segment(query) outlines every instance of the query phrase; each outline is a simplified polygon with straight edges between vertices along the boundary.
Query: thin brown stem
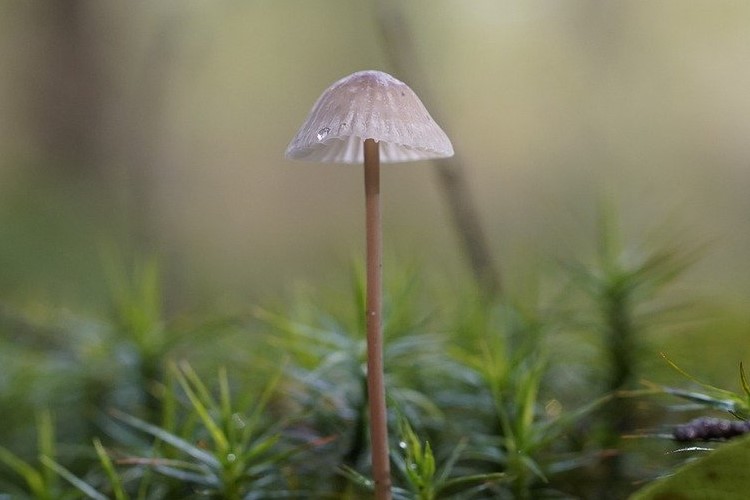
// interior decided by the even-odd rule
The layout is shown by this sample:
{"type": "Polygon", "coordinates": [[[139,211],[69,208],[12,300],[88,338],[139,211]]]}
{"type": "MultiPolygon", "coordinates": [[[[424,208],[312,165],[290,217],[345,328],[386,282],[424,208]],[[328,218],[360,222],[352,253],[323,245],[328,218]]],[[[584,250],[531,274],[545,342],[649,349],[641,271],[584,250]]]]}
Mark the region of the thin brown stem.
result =
{"type": "Polygon", "coordinates": [[[373,477],[375,484],[375,500],[391,500],[391,486],[388,441],[387,416],[385,394],[383,352],[382,315],[382,233],[380,199],[380,173],[379,144],[371,138],[364,141],[364,164],[366,208],[366,256],[367,276],[366,309],[367,349],[367,375],[371,438],[373,477]]]}

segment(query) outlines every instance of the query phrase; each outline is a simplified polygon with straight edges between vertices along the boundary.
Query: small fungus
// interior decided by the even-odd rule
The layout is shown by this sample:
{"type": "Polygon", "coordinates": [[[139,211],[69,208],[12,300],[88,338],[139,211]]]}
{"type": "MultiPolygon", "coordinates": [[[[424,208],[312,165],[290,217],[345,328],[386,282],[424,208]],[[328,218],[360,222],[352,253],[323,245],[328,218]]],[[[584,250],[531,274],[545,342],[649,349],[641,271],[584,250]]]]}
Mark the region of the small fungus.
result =
{"type": "Polygon", "coordinates": [[[378,71],[360,71],[339,80],[325,90],[313,107],[306,120],[287,148],[285,156],[290,159],[325,163],[364,164],[366,224],[366,256],[367,278],[366,302],[367,356],[367,376],[371,433],[373,474],[376,500],[391,499],[391,487],[384,375],[382,325],[382,237],[380,199],[380,163],[395,163],[449,157],[454,154],[450,140],[432,118],[418,97],[407,85],[388,74],[378,71]]]}

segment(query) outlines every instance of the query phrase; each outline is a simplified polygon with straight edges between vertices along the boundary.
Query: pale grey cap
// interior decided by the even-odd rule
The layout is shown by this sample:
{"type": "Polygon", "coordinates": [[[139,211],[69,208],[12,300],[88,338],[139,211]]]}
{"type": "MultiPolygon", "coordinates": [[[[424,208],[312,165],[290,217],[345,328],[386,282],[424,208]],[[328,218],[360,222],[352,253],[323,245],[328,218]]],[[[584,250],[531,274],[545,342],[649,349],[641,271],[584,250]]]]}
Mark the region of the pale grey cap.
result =
{"type": "Polygon", "coordinates": [[[386,73],[378,71],[361,71],[341,79],[325,90],[313,107],[306,120],[287,148],[285,155],[289,159],[319,162],[344,163],[363,163],[363,140],[372,139],[380,143],[380,160],[384,163],[392,163],[448,157],[453,156],[454,152],[450,140],[432,118],[418,97],[407,85],[386,73]]]}

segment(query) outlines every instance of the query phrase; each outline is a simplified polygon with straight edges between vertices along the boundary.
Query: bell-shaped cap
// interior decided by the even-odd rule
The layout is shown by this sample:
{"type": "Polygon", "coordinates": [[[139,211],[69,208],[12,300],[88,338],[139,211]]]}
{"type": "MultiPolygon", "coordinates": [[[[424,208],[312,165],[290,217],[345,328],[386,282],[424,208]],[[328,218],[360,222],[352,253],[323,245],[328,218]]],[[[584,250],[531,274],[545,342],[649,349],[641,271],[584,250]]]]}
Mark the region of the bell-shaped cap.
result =
{"type": "Polygon", "coordinates": [[[373,139],[380,143],[380,160],[384,163],[402,162],[454,156],[454,152],[450,140],[432,118],[418,97],[406,84],[383,72],[375,71],[361,71],[348,76],[336,82],[324,91],[313,107],[308,117],[287,148],[285,156],[291,159],[320,162],[343,163],[363,163],[363,143],[365,139],[373,139]]]}

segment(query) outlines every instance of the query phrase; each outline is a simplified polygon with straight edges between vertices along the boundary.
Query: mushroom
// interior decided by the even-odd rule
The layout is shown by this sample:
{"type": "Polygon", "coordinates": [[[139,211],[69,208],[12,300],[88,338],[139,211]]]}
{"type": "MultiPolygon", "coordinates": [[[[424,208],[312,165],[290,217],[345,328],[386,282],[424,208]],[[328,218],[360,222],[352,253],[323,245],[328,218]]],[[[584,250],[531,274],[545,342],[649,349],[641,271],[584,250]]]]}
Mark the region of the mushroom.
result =
{"type": "Polygon", "coordinates": [[[360,71],[339,80],[325,90],[313,107],[306,120],[287,148],[285,156],[290,159],[319,162],[342,163],[364,163],[366,223],[366,269],[367,377],[371,433],[373,475],[376,499],[387,499],[391,497],[391,488],[383,358],[383,344],[381,318],[382,308],[382,239],[380,197],[380,163],[394,163],[448,157],[454,154],[450,140],[432,118],[418,97],[407,85],[388,74],[378,71],[360,71]]]}

